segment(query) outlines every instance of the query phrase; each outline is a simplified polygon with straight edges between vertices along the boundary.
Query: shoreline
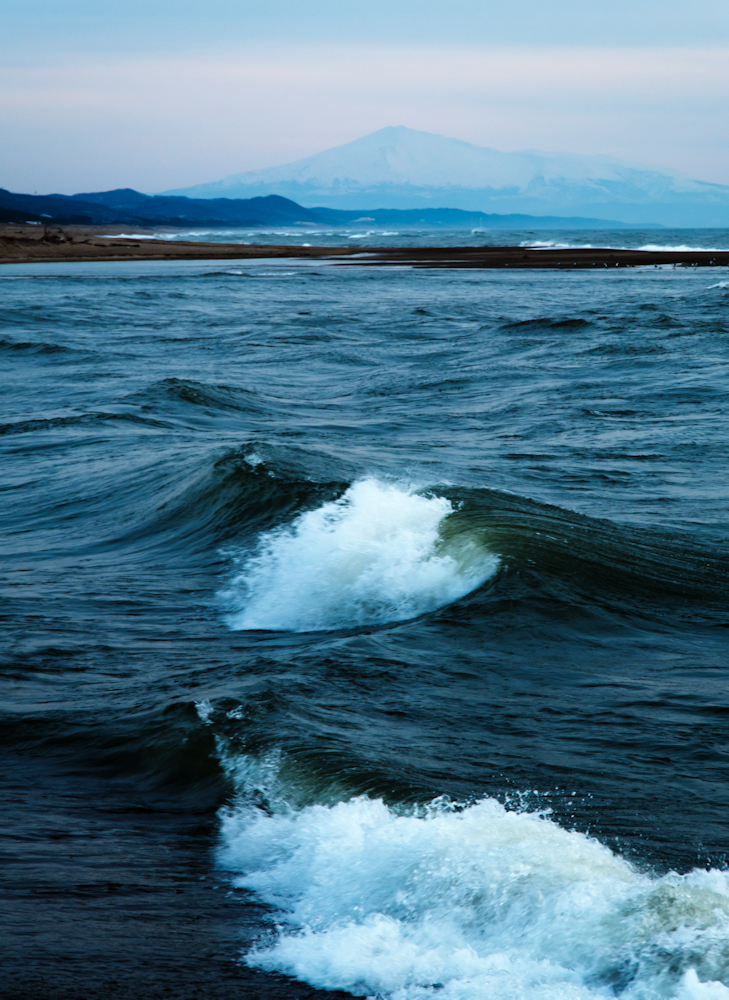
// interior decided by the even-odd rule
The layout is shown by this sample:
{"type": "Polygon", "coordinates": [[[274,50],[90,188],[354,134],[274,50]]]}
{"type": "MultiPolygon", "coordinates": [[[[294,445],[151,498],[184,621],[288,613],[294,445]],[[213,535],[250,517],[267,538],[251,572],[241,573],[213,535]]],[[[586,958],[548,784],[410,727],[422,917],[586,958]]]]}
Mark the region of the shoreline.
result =
{"type": "Polygon", "coordinates": [[[119,227],[48,226],[41,227],[24,224],[2,224],[0,228],[0,264],[59,262],[63,263],[128,260],[144,261],[165,260],[216,260],[278,258],[323,259],[342,266],[407,266],[425,268],[508,268],[525,269],[540,268],[563,270],[646,266],[729,267],[729,250],[713,251],[657,251],[603,248],[535,248],[518,246],[424,247],[301,246],[210,243],[187,241],[174,242],[150,238],[135,239],[125,236],[119,227]]]}
{"type": "Polygon", "coordinates": [[[128,260],[198,260],[292,257],[312,258],[361,252],[359,247],[297,247],[270,245],[263,246],[189,241],[172,241],[149,238],[136,239],[124,236],[122,227],[50,226],[46,227],[8,224],[0,226],[0,263],[80,262],[128,260]]]}

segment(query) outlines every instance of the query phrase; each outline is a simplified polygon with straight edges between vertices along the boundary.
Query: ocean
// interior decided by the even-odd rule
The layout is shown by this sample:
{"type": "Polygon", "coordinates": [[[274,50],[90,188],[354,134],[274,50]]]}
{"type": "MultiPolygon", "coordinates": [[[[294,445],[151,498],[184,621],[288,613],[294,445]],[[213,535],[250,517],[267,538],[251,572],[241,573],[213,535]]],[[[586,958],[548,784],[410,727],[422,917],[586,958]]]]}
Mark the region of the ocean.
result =
{"type": "MultiPolygon", "coordinates": [[[[729,274],[726,268],[644,268],[586,271],[372,268],[290,259],[5,265],[0,271],[4,388],[1,420],[3,641],[2,664],[2,996],[8,1000],[375,997],[384,1000],[729,999],[729,543],[729,274]]],[[[462,245],[466,243],[726,248],[727,230],[549,233],[393,233],[361,229],[297,234],[305,242],[462,245]]],[[[227,241],[295,242],[289,230],[218,235],[227,241]]]]}

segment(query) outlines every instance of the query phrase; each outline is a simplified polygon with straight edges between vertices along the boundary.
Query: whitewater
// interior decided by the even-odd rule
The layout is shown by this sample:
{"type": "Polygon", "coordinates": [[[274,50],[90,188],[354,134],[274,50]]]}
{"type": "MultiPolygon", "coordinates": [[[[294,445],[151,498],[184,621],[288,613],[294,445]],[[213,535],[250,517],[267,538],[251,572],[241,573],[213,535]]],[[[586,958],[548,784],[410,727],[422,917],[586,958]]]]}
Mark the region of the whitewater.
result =
{"type": "Polygon", "coordinates": [[[300,516],[291,527],[277,530],[259,541],[257,554],[237,558],[239,569],[221,598],[234,607],[226,619],[231,629],[274,629],[296,631],[342,628],[404,620],[450,604],[483,584],[498,568],[498,560],[478,537],[443,538],[438,529],[454,508],[446,498],[422,496],[410,489],[366,479],[352,485],[341,498],[300,516]]]}
{"type": "MultiPolygon", "coordinates": [[[[153,997],[276,1000],[482,1000],[724,1000],[729,994],[727,595],[729,587],[729,278],[724,267],[584,271],[437,270],[248,260],[4,265],[1,355],[7,372],[0,422],[4,627],[1,659],[0,791],[4,822],[0,953],[7,1000],[153,997]]],[[[513,232],[511,244],[726,247],[727,231],[513,232]]],[[[421,243],[425,234],[371,235],[361,222],[350,233],[366,253],[369,239],[421,243]]],[[[432,243],[474,242],[474,234],[437,232],[432,243]]]]}
{"type": "Polygon", "coordinates": [[[725,871],[696,869],[682,876],[673,872],[659,878],[639,871],[594,839],[561,828],[544,815],[515,811],[490,798],[465,806],[439,799],[413,812],[388,808],[382,801],[361,797],[331,805],[286,808],[279,791],[276,811],[269,813],[242,805],[223,814],[221,862],[236,873],[234,885],[254,892],[279,911],[277,932],[245,955],[252,967],[283,971],[325,989],[345,989],[357,996],[386,996],[398,1000],[469,1000],[481,997],[593,1000],[605,996],[725,1000],[729,970],[729,878],[725,871]]]}

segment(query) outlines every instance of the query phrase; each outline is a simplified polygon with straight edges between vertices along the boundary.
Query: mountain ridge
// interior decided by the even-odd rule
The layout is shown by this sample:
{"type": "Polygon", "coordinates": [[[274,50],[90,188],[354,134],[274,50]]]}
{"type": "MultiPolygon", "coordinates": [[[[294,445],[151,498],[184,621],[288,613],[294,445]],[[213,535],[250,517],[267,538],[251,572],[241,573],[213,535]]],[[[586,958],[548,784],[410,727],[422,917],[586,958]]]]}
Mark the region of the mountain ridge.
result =
{"type": "Polygon", "coordinates": [[[221,180],[166,192],[195,198],[248,197],[277,193],[305,205],[343,209],[426,208],[442,203],[463,210],[489,213],[601,217],[607,214],[625,223],[645,224],[649,219],[668,225],[729,225],[729,186],[698,181],[680,173],[638,165],[599,154],[546,153],[530,150],[509,153],[401,126],[389,126],[355,140],[288,164],[235,174],[221,180]]]}
{"type": "Polygon", "coordinates": [[[405,227],[424,224],[431,227],[502,229],[539,228],[621,228],[622,224],[613,220],[573,217],[539,217],[527,215],[490,215],[447,208],[433,208],[409,210],[378,209],[365,218],[361,209],[349,211],[321,207],[308,209],[289,199],[276,195],[246,199],[193,199],[182,196],[154,196],[126,188],[74,195],[37,195],[17,194],[0,188],[0,222],[16,223],[26,221],[51,224],[96,225],[132,225],[140,227],[190,228],[195,227],[256,227],[278,225],[336,226],[364,222],[405,227]]]}

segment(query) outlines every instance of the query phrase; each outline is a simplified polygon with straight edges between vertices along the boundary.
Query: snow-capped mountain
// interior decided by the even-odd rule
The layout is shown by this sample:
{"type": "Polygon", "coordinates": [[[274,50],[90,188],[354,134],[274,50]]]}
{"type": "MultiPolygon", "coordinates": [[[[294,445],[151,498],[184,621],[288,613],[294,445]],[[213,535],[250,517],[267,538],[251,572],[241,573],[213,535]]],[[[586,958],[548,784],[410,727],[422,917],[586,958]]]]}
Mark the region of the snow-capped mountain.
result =
{"type": "Polygon", "coordinates": [[[603,156],[531,151],[505,152],[403,127],[387,127],[361,138],[289,164],[234,175],[215,182],[164,193],[201,198],[247,198],[271,194],[282,195],[305,205],[347,209],[450,207],[488,212],[606,216],[626,222],[657,222],[669,225],[729,226],[729,187],[695,180],[673,172],[648,168],[603,156]]]}

